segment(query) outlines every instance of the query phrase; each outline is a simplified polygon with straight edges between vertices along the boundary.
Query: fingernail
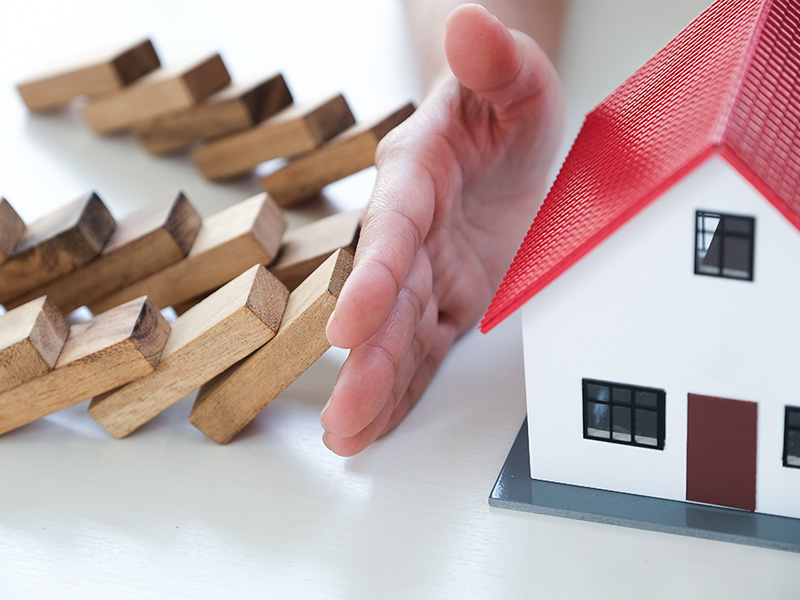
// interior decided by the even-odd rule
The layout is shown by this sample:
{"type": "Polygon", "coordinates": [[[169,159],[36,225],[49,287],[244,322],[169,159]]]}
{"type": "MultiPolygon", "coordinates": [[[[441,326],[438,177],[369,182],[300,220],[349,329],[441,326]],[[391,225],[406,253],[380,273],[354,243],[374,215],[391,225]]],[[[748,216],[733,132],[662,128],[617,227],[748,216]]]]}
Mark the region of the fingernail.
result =
{"type": "Polygon", "coordinates": [[[331,403],[332,398],[329,398],[322,410],[320,416],[320,422],[323,428],[327,431],[327,429],[324,422],[324,416],[331,403]]]}
{"type": "Polygon", "coordinates": [[[335,313],[335,309],[333,310],[331,314],[326,325],[326,336],[328,340],[329,343],[331,343],[330,340],[329,329],[330,331],[331,324],[334,318],[335,313]]]}
{"type": "Polygon", "coordinates": [[[332,451],[328,442],[328,436],[327,432],[325,432],[322,437],[322,441],[328,450],[332,451]]]}

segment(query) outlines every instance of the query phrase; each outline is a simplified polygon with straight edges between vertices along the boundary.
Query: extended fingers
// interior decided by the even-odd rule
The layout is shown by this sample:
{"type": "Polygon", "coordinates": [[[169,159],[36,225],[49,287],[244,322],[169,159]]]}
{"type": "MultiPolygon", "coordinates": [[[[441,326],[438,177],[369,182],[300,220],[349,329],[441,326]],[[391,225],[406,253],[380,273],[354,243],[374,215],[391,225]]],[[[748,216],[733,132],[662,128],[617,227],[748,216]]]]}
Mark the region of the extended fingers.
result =
{"type": "Polygon", "coordinates": [[[405,357],[404,363],[395,380],[391,394],[385,399],[379,411],[365,427],[353,435],[345,437],[326,431],[323,437],[324,443],[333,451],[342,456],[351,456],[363,450],[379,437],[387,431],[387,425],[397,412],[396,408],[402,399],[407,396],[410,384],[417,376],[421,364],[425,364],[425,359],[428,354],[437,324],[437,309],[435,301],[432,300],[418,326],[411,346],[405,357]]]}
{"type": "Polygon", "coordinates": [[[551,83],[555,83],[554,69],[546,55],[532,39],[525,35],[515,35],[483,7],[473,4],[460,7],[451,14],[446,24],[445,49],[448,61],[455,76],[463,85],[490,102],[502,107],[508,107],[537,95],[551,83]]]}
{"type": "MultiPolygon", "coordinates": [[[[353,348],[363,343],[378,331],[391,313],[398,295],[403,288],[416,256],[428,233],[434,214],[435,189],[427,170],[413,154],[404,149],[390,150],[386,168],[379,162],[376,186],[364,217],[353,269],[340,295],[335,312],[328,325],[327,334],[332,345],[343,348],[353,348]]],[[[402,139],[403,131],[413,131],[413,125],[404,123],[394,133],[391,139],[402,139]]],[[[396,145],[405,148],[405,144],[396,145]]]]}
{"type": "Polygon", "coordinates": [[[432,274],[428,255],[423,249],[417,256],[407,282],[397,298],[394,308],[378,332],[363,344],[353,349],[342,367],[330,400],[322,415],[323,426],[329,432],[341,437],[351,437],[362,430],[373,421],[392,394],[396,381],[403,376],[403,368],[420,322],[431,297],[432,285],[432,274]]]}

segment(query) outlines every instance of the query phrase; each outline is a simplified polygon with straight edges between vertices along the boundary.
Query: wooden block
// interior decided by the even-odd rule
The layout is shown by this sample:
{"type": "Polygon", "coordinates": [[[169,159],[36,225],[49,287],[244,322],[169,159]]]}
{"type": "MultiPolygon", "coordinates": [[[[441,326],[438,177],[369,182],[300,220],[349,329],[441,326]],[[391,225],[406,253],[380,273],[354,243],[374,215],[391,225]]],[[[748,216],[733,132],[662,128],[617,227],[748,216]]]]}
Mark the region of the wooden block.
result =
{"type": "Polygon", "coordinates": [[[290,384],[329,348],[325,331],[328,319],[333,310],[342,286],[352,267],[352,255],[342,250],[333,255],[291,294],[277,336],[259,350],[201,388],[190,416],[190,422],[217,443],[227,444],[290,384]]]}
{"type": "Polygon", "coordinates": [[[25,224],[5,198],[0,198],[0,263],[4,262],[13,252],[17,244],[23,235],[25,230],[25,224]]]}
{"type": "Polygon", "coordinates": [[[118,389],[96,397],[89,406],[89,414],[112,435],[119,439],[128,435],[188,394],[259,348],[276,335],[289,295],[288,290],[261,265],[257,265],[224,286],[175,321],[160,362],[155,371],[118,389]]]}
{"type": "Polygon", "coordinates": [[[29,226],[11,256],[0,265],[0,303],[4,303],[64,274],[89,261],[99,254],[114,229],[115,221],[96,193],[90,193],[38,220],[29,226]]]}
{"type": "MultiPolygon", "coordinates": [[[[362,210],[351,210],[320,219],[309,224],[286,232],[277,257],[268,268],[291,292],[332,254],[340,248],[354,254],[358,236],[362,210]]],[[[177,314],[181,315],[202,301],[207,296],[204,295],[171,305],[177,314]]]]}
{"type": "Polygon", "coordinates": [[[376,148],[381,139],[390,131],[413,113],[414,108],[413,104],[408,104],[377,122],[367,125],[355,125],[308,154],[304,155],[273,173],[261,179],[262,186],[279,206],[286,207],[297,204],[314,196],[327,185],[374,165],[376,148]]]}
{"type": "Polygon", "coordinates": [[[17,88],[28,109],[34,112],[43,112],[63,107],[79,96],[103,94],[120,89],[159,67],[159,60],[150,40],[145,40],[121,49],[117,49],[102,56],[20,83],[17,88]]]}
{"type": "Polygon", "coordinates": [[[240,86],[232,86],[213,95],[200,104],[187,110],[168,114],[136,127],[136,133],[140,142],[147,151],[157,155],[171,153],[187,149],[196,141],[206,140],[241,131],[265,120],[292,103],[292,96],[282,76],[276,75],[255,85],[240,86]]]}
{"type": "Polygon", "coordinates": [[[98,257],[63,276],[6,303],[6,308],[12,308],[46,293],[62,312],[67,313],[79,307],[101,299],[146,277],[185,257],[189,251],[201,226],[202,219],[181,191],[169,202],[162,202],[147,207],[118,222],[108,242],[98,257]]]}
{"type": "Polygon", "coordinates": [[[353,125],[355,120],[343,96],[337,96],[310,106],[292,106],[250,129],[202,146],[193,151],[192,156],[197,166],[205,177],[211,180],[225,179],[248,172],[261,163],[275,158],[293,156],[313,149],[353,125]]]}
{"type": "Polygon", "coordinates": [[[45,297],[41,297],[0,316],[0,393],[43,375],[50,371],[55,365],[69,332],[69,325],[53,304],[45,297]]]}
{"type": "Polygon", "coordinates": [[[158,362],[169,333],[169,326],[153,303],[145,298],[140,298],[94,318],[89,321],[72,326],[54,369],[43,376],[17,386],[0,394],[0,434],[4,433],[141,377],[153,371],[158,362]]]}
{"type": "Polygon", "coordinates": [[[291,292],[332,254],[339,249],[345,249],[353,254],[357,241],[362,210],[353,210],[335,214],[286,232],[280,252],[274,262],[269,267],[269,269],[291,292]]]}
{"type": "Polygon", "coordinates": [[[127,287],[88,305],[95,314],[141,295],[149,295],[159,307],[167,307],[201,295],[220,287],[256,264],[269,264],[278,252],[286,224],[280,209],[263,193],[230,207],[204,220],[196,239],[187,257],[127,287]]]}
{"type": "Polygon", "coordinates": [[[129,87],[93,99],[83,110],[83,116],[93,131],[100,134],[109,134],[127,129],[143,121],[149,120],[174,111],[184,110],[193,106],[213,93],[229,84],[230,78],[220,56],[216,54],[186,67],[170,69],[160,69],[144,77],[129,87]]]}

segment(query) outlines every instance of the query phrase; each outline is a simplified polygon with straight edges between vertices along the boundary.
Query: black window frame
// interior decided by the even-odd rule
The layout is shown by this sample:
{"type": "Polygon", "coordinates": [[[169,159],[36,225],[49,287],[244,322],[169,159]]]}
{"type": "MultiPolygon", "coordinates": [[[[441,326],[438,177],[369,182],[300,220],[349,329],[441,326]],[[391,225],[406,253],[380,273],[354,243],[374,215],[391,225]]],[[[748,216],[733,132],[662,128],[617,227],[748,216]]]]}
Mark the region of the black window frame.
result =
{"type": "Polygon", "coordinates": [[[785,406],[784,427],[784,434],[783,457],[783,466],[789,468],[800,468],[800,464],[788,464],[789,448],[789,432],[796,432],[800,433],[800,425],[790,425],[790,415],[793,413],[800,417],[800,407],[792,406],[785,406]]]}
{"type": "Polygon", "coordinates": [[[696,210],[695,227],[694,274],[699,275],[744,281],[754,281],[755,227],[755,218],[751,216],[730,214],[707,210],[696,210]],[[726,238],[735,238],[749,240],[749,272],[746,277],[724,272],[726,267],[723,263],[725,259],[724,247],[726,238]],[[712,239],[720,235],[720,265],[717,272],[708,272],[709,266],[701,267],[700,253],[708,250],[705,244],[705,238],[704,234],[713,233],[712,239]],[[750,234],[734,231],[728,231],[726,219],[733,219],[749,221],[750,225],[750,234]],[[717,229],[712,232],[706,229],[704,220],[709,217],[719,219],[717,229]]]}
{"type": "Polygon", "coordinates": [[[654,450],[663,450],[665,446],[666,391],[663,389],[589,378],[582,378],[582,389],[583,437],[588,440],[599,441],[625,445],[654,450]],[[609,406],[609,437],[598,436],[589,433],[589,403],[609,406]],[[656,445],[644,443],[636,440],[636,411],[645,411],[656,415],[656,445]],[[630,440],[614,439],[614,406],[630,409],[630,440]],[[588,390],[590,386],[608,387],[608,400],[604,401],[590,396],[588,390]],[[638,403],[636,391],[645,394],[656,394],[656,407],[649,406],[638,403]],[[614,401],[614,389],[630,392],[630,403],[614,401]]]}

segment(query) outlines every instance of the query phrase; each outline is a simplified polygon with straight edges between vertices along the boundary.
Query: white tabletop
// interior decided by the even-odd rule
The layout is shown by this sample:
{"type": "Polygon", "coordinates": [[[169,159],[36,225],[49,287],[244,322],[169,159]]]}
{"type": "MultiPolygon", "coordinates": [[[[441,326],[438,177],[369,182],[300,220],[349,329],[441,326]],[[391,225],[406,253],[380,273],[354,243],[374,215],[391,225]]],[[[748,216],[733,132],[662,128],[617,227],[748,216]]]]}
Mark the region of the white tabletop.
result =
{"type": "MultiPolygon", "coordinates": [[[[131,437],[116,442],[87,415],[85,402],[0,438],[0,598],[268,597],[293,598],[470,598],[481,597],[796,598],[800,592],[800,557],[788,553],[489,508],[487,497],[525,414],[519,319],[515,315],[487,337],[472,331],[454,348],[422,401],[398,430],[352,460],[339,459],[323,447],[318,417],[344,355],[331,350],[279,398],[234,443],[220,448],[187,423],[192,397],[183,400],[131,437]]],[[[165,64],[219,50],[236,80],[282,71],[298,101],[343,91],[360,120],[381,115],[411,98],[419,100],[402,12],[396,0],[170,2],[166,0],[44,2],[4,2],[0,14],[0,190],[27,220],[94,188],[118,216],[180,188],[207,215],[259,191],[254,177],[222,185],[205,183],[185,157],[149,158],[128,135],[101,140],[90,133],[73,110],[50,116],[28,116],[12,85],[49,63],[118,41],[151,35],[165,64]]],[[[577,0],[570,14],[562,68],[568,99],[567,148],[584,114],[707,5],[709,0],[577,0]]],[[[298,211],[293,221],[366,202],[374,175],[370,171],[331,187],[331,204],[298,211]]]]}

